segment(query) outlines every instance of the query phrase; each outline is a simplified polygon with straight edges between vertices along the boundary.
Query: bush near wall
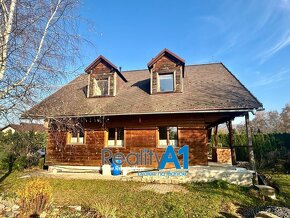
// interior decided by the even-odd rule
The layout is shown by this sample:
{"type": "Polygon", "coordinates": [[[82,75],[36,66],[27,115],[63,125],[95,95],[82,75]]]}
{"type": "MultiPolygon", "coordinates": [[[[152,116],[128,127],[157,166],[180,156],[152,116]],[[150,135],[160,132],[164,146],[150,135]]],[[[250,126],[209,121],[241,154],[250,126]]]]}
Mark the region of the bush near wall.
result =
{"type": "MultiPolygon", "coordinates": [[[[271,133],[269,134],[257,133],[252,135],[252,138],[255,156],[257,163],[258,167],[263,168],[270,166],[276,163],[279,159],[287,161],[288,157],[288,153],[290,150],[290,133],[271,133]]],[[[238,161],[247,161],[248,159],[247,138],[246,134],[235,133],[234,138],[234,146],[239,146],[235,148],[238,161]]],[[[221,143],[223,147],[229,147],[229,139],[228,134],[218,134],[219,143],[221,143]]],[[[211,139],[211,144],[214,145],[213,136],[211,139]]]]}
{"type": "Polygon", "coordinates": [[[11,133],[13,132],[4,133],[0,132],[0,169],[7,170],[11,171],[13,169],[22,170],[29,167],[37,165],[40,157],[39,153],[37,151],[42,148],[46,147],[47,137],[47,133],[25,132],[19,132],[11,133]]]}

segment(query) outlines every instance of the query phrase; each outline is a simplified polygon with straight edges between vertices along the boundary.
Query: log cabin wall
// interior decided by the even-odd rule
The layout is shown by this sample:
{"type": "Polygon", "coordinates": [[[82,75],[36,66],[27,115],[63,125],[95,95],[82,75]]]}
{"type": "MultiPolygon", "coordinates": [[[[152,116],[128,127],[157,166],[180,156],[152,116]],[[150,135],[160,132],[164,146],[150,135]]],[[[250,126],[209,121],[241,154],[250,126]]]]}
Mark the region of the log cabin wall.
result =
{"type": "MultiPolygon", "coordinates": [[[[101,166],[101,149],[107,146],[107,129],[120,127],[124,129],[124,147],[120,147],[116,148],[112,147],[108,147],[113,153],[122,152],[126,155],[132,152],[140,152],[140,149],[150,149],[157,154],[160,158],[165,149],[158,147],[158,127],[167,126],[174,126],[178,127],[178,147],[182,147],[184,144],[189,145],[189,161],[190,165],[207,165],[207,155],[206,136],[207,132],[205,128],[204,120],[203,116],[197,116],[182,114],[177,114],[175,115],[154,115],[132,116],[115,116],[109,117],[107,121],[103,123],[96,122],[96,118],[86,118],[84,123],[85,137],[84,144],[68,144],[66,137],[66,132],[62,131],[50,131],[47,151],[46,164],[51,165],[64,165],[101,166]]],[[[157,167],[158,164],[153,157],[153,164],[147,167],[157,167]]]]}

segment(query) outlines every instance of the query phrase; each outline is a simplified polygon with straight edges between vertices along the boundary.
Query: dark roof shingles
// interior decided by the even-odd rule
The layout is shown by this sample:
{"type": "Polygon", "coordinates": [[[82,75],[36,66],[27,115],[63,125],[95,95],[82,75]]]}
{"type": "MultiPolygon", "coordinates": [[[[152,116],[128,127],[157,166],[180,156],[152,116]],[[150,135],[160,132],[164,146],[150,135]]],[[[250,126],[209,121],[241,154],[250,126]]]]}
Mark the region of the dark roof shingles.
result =
{"type": "Polygon", "coordinates": [[[127,71],[122,73],[128,81],[117,93],[115,97],[86,98],[85,91],[87,84],[87,74],[81,75],[58,91],[41,102],[25,113],[25,116],[69,116],[92,115],[106,115],[129,114],[155,113],[170,112],[194,111],[209,110],[248,109],[256,109],[263,106],[220,62],[214,64],[190,65],[185,67],[184,89],[183,93],[165,93],[150,95],[149,89],[150,83],[150,73],[146,70],[127,71]]]}

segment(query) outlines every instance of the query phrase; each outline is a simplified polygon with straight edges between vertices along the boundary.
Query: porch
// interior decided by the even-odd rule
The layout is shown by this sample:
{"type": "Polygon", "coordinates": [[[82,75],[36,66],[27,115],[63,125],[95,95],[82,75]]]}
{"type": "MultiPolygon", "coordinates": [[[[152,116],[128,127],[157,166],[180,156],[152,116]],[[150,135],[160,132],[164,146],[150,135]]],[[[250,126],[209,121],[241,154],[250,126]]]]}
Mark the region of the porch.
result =
{"type": "Polygon", "coordinates": [[[235,166],[228,164],[221,164],[213,162],[209,162],[208,166],[189,166],[188,170],[165,169],[161,170],[140,168],[122,167],[122,175],[118,176],[101,175],[101,167],[88,167],[66,166],[51,166],[49,171],[38,172],[37,174],[42,177],[72,179],[91,179],[110,180],[133,181],[149,183],[175,184],[179,184],[193,182],[211,182],[217,180],[222,180],[234,184],[244,186],[249,186],[253,185],[253,175],[254,171],[248,170],[245,168],[235,166]]]}

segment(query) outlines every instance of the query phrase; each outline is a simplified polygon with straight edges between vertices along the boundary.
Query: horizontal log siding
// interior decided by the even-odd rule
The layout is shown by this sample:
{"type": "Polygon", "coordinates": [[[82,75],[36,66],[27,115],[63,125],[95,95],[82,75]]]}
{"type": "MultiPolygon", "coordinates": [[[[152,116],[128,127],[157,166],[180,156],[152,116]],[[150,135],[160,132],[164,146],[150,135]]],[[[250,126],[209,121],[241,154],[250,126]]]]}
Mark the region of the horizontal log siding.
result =
{"type": "MultiPolygon", "coordinates": [[[[112,127],[124,127],[125,131],[124,139],[125,143],[125,146],[121,148],[110,148],[114,153],[118,152],[122,152],[126,155],[130,152],[140,152],[141,148],[151,149],[158,154],[160,158],[165,149],[157,147],[158,140],[157,129],[160,126],[178,126],[178,134],[179,146],[189,145],[190,149],[189,159],[190,165],[207,165],[207,160],[206,131],[204,126],[204,122],[200,116],[199,117],[190,115],[157,115],[155,116],[146,115],[142,116],[136,116],[126,117],[122,116],[110,117],[104,128],[103,129],[103,124],[96,123],[94,119],[88,120],[84,123],[85,135],[85,144],[66,144],[66,132],[56,131],[50,131],[47,149],[46,165],[56,165],[101,166],[101,150],[106,143],[106,138],[105,129],[112,127]]],[[[157,167],[157,162],[153,162],[153,166],[157,167]]]]}
{"type": "Polygon", "coordinates": [[[185,128],[187,129],[183,129],[179,130],[179,145],[183,145],[185,144],[189,145],[189,164],[192,165],[207,165],[208,161],[207,154],[208,154],[208,150],[206,144],[206,138],[207,131],[205,130],[189,128],[185,128]]]}

